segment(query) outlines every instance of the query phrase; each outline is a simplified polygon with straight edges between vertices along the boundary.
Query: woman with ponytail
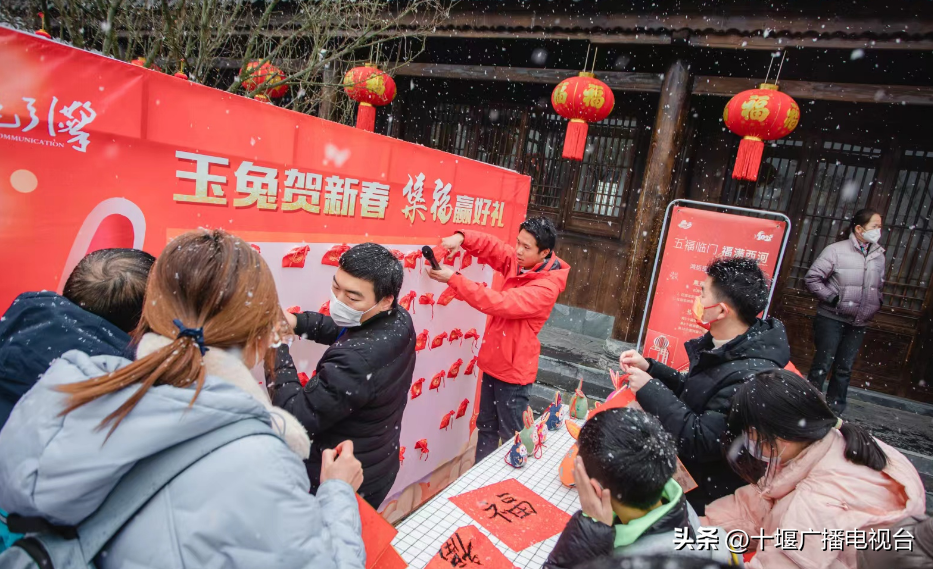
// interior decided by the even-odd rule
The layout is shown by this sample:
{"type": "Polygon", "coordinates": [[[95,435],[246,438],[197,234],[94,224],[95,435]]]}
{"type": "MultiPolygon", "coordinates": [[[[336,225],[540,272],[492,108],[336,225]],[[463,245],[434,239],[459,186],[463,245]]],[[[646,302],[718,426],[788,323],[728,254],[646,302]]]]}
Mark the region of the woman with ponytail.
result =
{"type": "Polygon", "coordinates": [[[142,459],[243,420],[257,420],[268,425],[268,436],[248,436],[228,443],[184,470],[162,489],[127,523],[96,560],[101,569],[132,567],[163,568],[191,567],[363,568],[365,559],[355,492],[362,481],[362,471],[349,442],[324,452],[321,484],[316,496],[309,494],[310,485],[302,460],[308,457],[311,442],[296,418],[270,404],[268,395],[248,370],[271,357],[285,324],[271,272],[257,252],[241,239],[219,230],[197,230],[179,236],[166,247],[151,271],[141,320],[134,334],[138,345],[135,362],[112,356],[90,357],[79,351],[65,352],[17,405],[0,435],[0,508],[25,517],[38,517],[58,526],[76,526],[96,511],[123,475],[142,459]]]}
{"type": "MultiPolygon", "coordinates": [[[[734,398],[729,419],[729,435],[733,438],[728,455],[734,469],[751,484],[707,506],[704,524],[724,527],[727,531],[742,530],[749,536],[795,533],[796,545],[776,547],[774,540],[768,540],[749,563],[749,568],[799,568],[855,569],[857,549],[853,545],[834,550],[823,538],[822,530],[853,530],[895,522],[907,516],[920,515],[925,511],[925,492],[916,469],[900,452],[873,437],[858,425],[842,421],[834,415],[817,389],[799,375],[783,370],[761,371],[740,387],[734,398]]],[[[752,540],[751,549],[758,545],[752,540]]]]}

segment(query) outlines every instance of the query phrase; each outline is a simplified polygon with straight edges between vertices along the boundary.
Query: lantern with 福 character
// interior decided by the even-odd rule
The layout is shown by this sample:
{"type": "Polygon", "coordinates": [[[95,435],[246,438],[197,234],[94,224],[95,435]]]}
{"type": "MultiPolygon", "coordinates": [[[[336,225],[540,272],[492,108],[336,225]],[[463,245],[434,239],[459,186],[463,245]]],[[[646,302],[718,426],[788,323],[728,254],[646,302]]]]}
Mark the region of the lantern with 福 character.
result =
{"type": "Polygon", "coordinates": [[[376,112],[375,107],[388,105],[394,100],[396,93],[396,85],[392,77],[377,68],[374,64],[367,63],[362,66],[352,68],[345,75],[343,81],[344,90],[349,97],[355,101],[359,102],[356,127],[370,132],[374,132],[376,112]]]}
{"type": "Polygon", "coordinates": [[[255,99],[267,102],[271,99],[281,98],[287,93],[288,87],[285,83],[285,75],[283,71],[271,63],[255,60],[247,63],[245,70],[245,77],[242,83],[244,89],[251,94],[262,89],[262,92],[255,95],[255,99]]]}
{"type": "Polygon", "coordinates": [[[565,158],[582,161],[585,148],[589,122],[600,122],[609,116],[614,106],[614,94],[606,84],[595,78],[595,74],[584,71],[559,83],[552,93],[551,102],[556,112],[563,117],[570,119],[566,132],[562,155],[565,158]]]}
{"type": "Polygon", "coordinates": [[[724,110],[723,118],[726,125],[733,133],[743,137],[740,143],[732,175],[734,179],[757,181],[765,141],[778,139],[787,136],[796,128],[800,117],[800,109],[796,102],[788,95],[779,91],[777,85],[763,82],[758,88],[744,91],[734,96],[727,104],[724,110]]]}

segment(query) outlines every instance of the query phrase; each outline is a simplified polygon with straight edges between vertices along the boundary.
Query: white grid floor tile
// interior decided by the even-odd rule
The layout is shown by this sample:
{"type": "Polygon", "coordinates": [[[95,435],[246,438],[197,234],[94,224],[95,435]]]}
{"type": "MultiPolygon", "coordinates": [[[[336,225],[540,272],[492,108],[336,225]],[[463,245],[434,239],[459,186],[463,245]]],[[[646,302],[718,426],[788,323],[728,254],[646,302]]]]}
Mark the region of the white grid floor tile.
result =
{"type": "Polygon", "coordinates": [[[559,431],[549,433],[541,460],[530,457],[524,468],[516,469],[505,463],[504,458],[513,441],[508,442],[462,475],[458,479],[397,526],[398,534],[392,544],[412,569],[423,569],[445,541],[460,527],[472,525],[488,536],[492,542],[515,565],[523,569],[540,567],[556,543],[558,535],[518,552],[513,551],[450,501],[451,497],[507,479],[514,478],[559,508],[571,514],[579,509],[577,490],[567,488],[560,483],[558,470],[561,461],[575,441],[563,426],[559,431]]]}

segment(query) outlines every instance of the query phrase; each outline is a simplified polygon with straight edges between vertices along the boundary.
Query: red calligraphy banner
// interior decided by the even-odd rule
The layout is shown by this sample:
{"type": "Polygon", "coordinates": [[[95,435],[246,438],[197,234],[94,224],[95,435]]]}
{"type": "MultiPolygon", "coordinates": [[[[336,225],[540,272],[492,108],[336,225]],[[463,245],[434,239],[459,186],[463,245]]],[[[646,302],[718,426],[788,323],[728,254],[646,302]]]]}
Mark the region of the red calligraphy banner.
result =
{"type": "Polygon", "coordinates": [[[683,344],[688,340],[702,335],[706,332],[695,323],[692,314],[692,306],[706,277],[705,268],[716,257],[745,257],[757,259],[766,275],[773,279],[787,224],[782,221],[676,206],[672,213],[657,275],[644,344],[643,354],[678,370],[686,370],[689,364],[683,344]]]}
{"type": "MultiPolygon", "coordinates": [[[[23,291],[60,290],[76,263],[91,251],[108,247],[132,247],[158,254],[172,236],[197,227],[221,227],[251,242],[270,265],[283,306],[324,312],[339,253],[349,245],[370,241],[386,245],[406,261],[403,297],[441,299],[447,287],[424,277],[419,249],[463,228],[483,231],[512,243],[526,211],[531,179],[516,172],[305,115],[69,47],[61,43],[0,27],[0,68],[8,70],[0,79],[0,311],[23,291]]],[[[432,350],[419,352],[414,381],[444,373],[441,385],[408,402],[402,425],[399,458],[402,467],[382,513],[400,518],[424,500],[423,485],[438,490],[451,481],[440,467],[472,453],[470,442],[475,427],[478,368],[459,369],[457,362],[473,362],[473,343],[454,343],[451,339],[432,350]]],[[[438,304],[410,306],[417,331],[432,338],[459,329],[483,337],[486,317],[460,301],[438,304]]],[[[312,377],[324,348],[310,342],[295,342],[291,352],[303,377],[312,377]]],[[[462,258],[446,261],[470,279],[497,287],[491,268],[462,258]]]]}
{"type": "Polygon", "coordinates": [[[489,538],[473,525],[458,528],[450,538],[441,546],[439,551],[429,562],[425,569],[465,569],[478,567],[488,569],[511,569],[515,567],[502,552],[498,550],[489,538]]]}
{"type": "Polygon", "coordinates": [[[515,479],[509,479],[449,498],[452,502],[513,550],[517,552],[560,533],[569,520],[570,516],[515,479]]]}

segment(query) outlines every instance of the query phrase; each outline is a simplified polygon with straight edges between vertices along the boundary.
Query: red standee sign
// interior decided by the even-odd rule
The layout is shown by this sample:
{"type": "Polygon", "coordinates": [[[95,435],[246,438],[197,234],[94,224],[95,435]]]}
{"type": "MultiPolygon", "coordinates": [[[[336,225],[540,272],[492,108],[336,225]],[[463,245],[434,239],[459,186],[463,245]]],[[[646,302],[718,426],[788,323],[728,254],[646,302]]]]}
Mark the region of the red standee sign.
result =
{"type": "Polygon", "coordinates": [[[702,335],[705,331],[695,323],[692,314],[692,305],[706,276],[706,267],[715,257],[745,257],[757,259],[765,273],[773,280],[787,226],[784,221],[717,212],[679,206],[674,206],[663,248],[663,258],[656,276],[657,280],[644,343],[644,355],[679,370],[687,370],[688,359],[683,346],[685,341],[702,335]]]}

